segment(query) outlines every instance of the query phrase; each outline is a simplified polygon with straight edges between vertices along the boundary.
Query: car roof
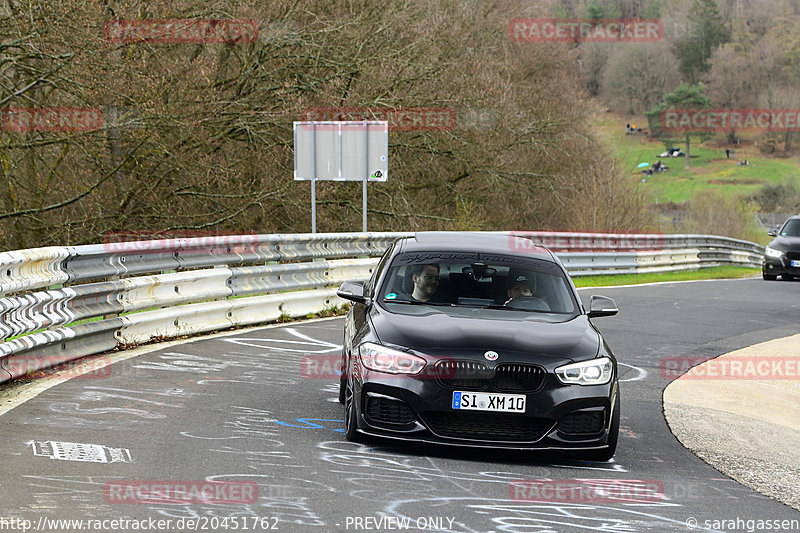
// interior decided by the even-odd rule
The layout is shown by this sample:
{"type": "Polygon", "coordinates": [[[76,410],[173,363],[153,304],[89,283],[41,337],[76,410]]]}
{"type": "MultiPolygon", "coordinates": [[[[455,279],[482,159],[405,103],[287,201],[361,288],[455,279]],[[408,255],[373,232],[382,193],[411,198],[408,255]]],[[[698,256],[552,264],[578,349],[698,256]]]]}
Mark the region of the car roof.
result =
{"type": "Polygon", "coordinates": [[[550,250],[543,246],[536,244],[529,238],[520,233],[456,232],[417,232],[414,236],[401,239],[400,252],[434,251],[455,252],[473,251],[480,253],[487,253],[509,255],[524,255],[529,258],[534,253],[536,259],[556,262],[550,250]]]}

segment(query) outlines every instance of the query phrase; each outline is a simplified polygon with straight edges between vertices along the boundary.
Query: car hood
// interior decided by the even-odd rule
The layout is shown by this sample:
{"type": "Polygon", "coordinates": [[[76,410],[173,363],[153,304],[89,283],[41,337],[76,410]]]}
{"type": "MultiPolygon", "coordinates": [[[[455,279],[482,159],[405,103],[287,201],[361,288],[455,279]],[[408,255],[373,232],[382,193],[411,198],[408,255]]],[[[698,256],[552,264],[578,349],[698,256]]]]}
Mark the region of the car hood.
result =
{"type": "Polygon", "coordinates": [[[778,236],[770,242],[767,246],[774,249],[782,251],[800,251],[800,237],[786,237],[778,236]]]}
{"type": "Polygon", "coordinates": [[[546,322],[534,313],[510,320],[509,313],[517,316],[519,312],[496,311],[496,318],[483,311],[483,316],[456,315],[434,308],[426,308],[420,315],[410,315],[391,312],[381,309],[372,314],[373,330],[381,342],[407,348],[429,354],[454,356],[470,352],[481,353],[491,350],[501,353],[515,352],[550,360],[579,361],[595,357],[599,349],[600,337],[585,315],[579,315],[565,322],[546,322]]]}

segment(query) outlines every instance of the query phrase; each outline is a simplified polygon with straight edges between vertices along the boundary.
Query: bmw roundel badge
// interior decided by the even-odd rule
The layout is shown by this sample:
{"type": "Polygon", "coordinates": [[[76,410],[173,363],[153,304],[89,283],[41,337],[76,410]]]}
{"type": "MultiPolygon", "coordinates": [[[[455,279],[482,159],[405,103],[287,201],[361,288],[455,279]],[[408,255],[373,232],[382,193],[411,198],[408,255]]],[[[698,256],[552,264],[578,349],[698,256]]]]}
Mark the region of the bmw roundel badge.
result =
{"type": "Polygon", "coordinates": [[[499,355],[497,352],[493,351],[488,351],[484,353],[484,357],[489,361],[493,361],[498,359],[499,355]]]}

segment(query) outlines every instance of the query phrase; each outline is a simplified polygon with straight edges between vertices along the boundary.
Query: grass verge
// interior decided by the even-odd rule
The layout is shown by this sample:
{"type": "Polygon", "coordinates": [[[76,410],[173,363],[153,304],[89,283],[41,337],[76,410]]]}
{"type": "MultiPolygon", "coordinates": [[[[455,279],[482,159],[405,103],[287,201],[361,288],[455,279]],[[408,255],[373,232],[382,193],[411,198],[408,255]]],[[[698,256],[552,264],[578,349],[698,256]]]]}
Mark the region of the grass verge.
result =
{"type": "MultiPolygon", "coordinates": [[[[684,158],[661,158],[657,156],[666,149],[663,143],[640,134],[625,135],[626,118],[608,114],[599,119],[596,125],[597,132],[607,140],[609,148],[622,160],[625,167],[630,172],[631,180],[647,190],[655,203],[672,202],[679,204],[690,200],[700,192],[708,190],[717,191],[725,195],[747,195],[757,192],[763,185],[781,183],[798,183],[798,157],[777,158],[761,154],[751,141],[739,146],[728,146],[735,149],[735,158],[725,159],[725,145],[713,140],[705,143],[693,142],[691,150],[691,169],[684,169],[684,158]],[[669,166],[669,170],[647,177],[645,183],[640,182],[643,177],[637,166],[643,161],[653,165],[658,159],[669,166]],[[737,160],[749,160],[749,166],[737,166],[737,160]]],[[[677,141],[672,145],[685,150],[683,141],[677,141]]],[[[646,121],[642,120],[642,125],[646,125],[646,121]]]]}
{"type": "Polygon", "coordinates": [[[660,282],[717,279],[724,279],[745,278],[760,274],[760,268],[745,267],[726,265],[727,266],[711,267],[693,271],[654,273],[608,275],[573,276],[576,287],[593,287],[638,284],[660,282]]]}

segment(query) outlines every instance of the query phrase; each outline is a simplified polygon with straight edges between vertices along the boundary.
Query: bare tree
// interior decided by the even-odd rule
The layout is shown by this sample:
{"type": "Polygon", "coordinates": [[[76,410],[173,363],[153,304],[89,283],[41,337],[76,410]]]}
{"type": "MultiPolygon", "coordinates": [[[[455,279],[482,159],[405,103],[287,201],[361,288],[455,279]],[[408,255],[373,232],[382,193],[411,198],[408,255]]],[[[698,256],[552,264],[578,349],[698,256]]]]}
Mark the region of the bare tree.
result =
{"type": "Polygon", "coordinates": [[[637,43],[635,44],[617,45],[605,71],[603,85],[603,93],[621,111],[634,114],[649,110],[677,85],[678,75],[677,61],[666,44],[637,43]]]}
{"type": "MultiPolygon", "coordinates": [[[[748,74],[754,70],[752,62],[748,56],[738,53],[733,45],[727,45],[717,49],[711,57],[711,68],[706,78],[708,93],[713,105],[725,108],[740,108],[754,105],[755,89],[755,82],[753,77],[748,74]]],[[[727,133],[729,143],[736,143],[736,132],[732,130],[727,133]]]]}
{"type": "MultiPolygon", "coordinates": [[[[3,192],[0,235],[6,247],[99,242],[108,231],[133,230],[159,231],[278,232],[307,231],[311,224],[307,184],[293,182],[292,124],[306,108],[450,108],[457,118],[453,129],[390,132],[390,181],[369,187],[370,230],[543,228],[565,223],[580,199],[574,191],[599,180],[620,178],[611,161],[597,159],[592,121],[595,111],[580,85],[575,51],[567,45],[513,42],[507,32],[509,20],[532,14],[530,6],[478,0],[436,2],[345,2],[277,0],[269,3],[198,4],[184,0],[168,4],[150,3],[13,0],[0,20],[0,99],[3,107],[83,107],[103,110],[104,126],[96,131],[0,131],[0,175],[3,192]],[[109,42],[103,36],[104,23],[119,19],[255,19],[261,27],[257,41],[197,44],[174,42],[109,42]]],[[[360,228],[360,185],[323,183],[318,189],[320,231],[350,231],[360,228]]],[[[595,221],[598,229],[643,225],[636,210],[618,206],[595,221]]]]}
{"type": "Polygon", "coordinates": [[[591,96],[598,96],[600,92],[603,76],[612,47],[612,43],[586,43],[580,46],[580,56],[581,78],[585,87],[591,96]]]}

